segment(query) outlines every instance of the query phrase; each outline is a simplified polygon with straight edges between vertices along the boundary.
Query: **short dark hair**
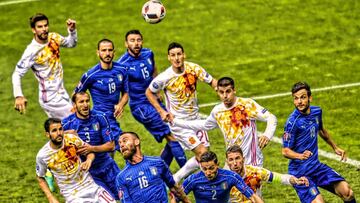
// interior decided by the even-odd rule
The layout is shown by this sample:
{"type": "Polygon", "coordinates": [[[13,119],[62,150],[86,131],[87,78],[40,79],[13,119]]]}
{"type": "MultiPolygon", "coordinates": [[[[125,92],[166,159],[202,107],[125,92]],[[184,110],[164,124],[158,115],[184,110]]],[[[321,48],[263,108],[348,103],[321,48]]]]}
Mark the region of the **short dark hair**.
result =
{"type": "Polygon", "coordinates": [[[31,28],[35,28],[36,21],[37,22],[43,20],[47,20],[47,22],[49,22],[47,16],[45,16],[45,15],[41,13],[38,13],[33,16],[29,18],[31,28]]]}
{"type": "Polygon", "coordinates": [[[297,92],[302,89],[305,89],[307,91],[307,95],[310,96],[311,96],[311,90],[309,85],[305,82],[298,82],[294,84],[291,90],[292,94],[296,93],[297,92]]]}
{"type": "Polygon", "coordinates": [[[87,92],[81,91],[80,92],[74,93],[71,98],[71,99],[74,105],[76,102],[77,95],[82,95],[87,94],[90,98],[90,96],[87,92]]]}
{"type": "Polygon", "coordinates": [[[143,37],[140,31],[136,29],[132,29],[134,30],[129,30],[125,35],[125,41],[127,41],[127,37],[131,34],[136,34],[141,36],[142,39],[143,37]]]}
{"type": "Polygon", "coordinates": [[[108,42],[112,44],[114,50],[115,48],[114,43],[110,40],[105,38],[103,39],[101,39],[98,43],[98,47],[97,45],[99,51],[100,45],[100,44],[104,42],[108,42]]]}
{"type": "Polygon", "coordinates": [[[232,78],[228,77],[223,77],[219,79],[217,83],[217,87],[226,87],[230,85],[232,88],[233,90],[235,86],[234,80],[232,78]]]}
{"type": "Polygon", "coordinates": [[[50,132],[50,125],[52,124],[61,123],[61,120],[57,118],[49,118],[45,121],[44,126],[46,132],[50,132]]]}
{"type": "Polygon", "coordinates": [[[229,147],[226,151],[226,158],[227,158],[229,153],[240,153],[242,157],[243,155],[243,153],[241,147],[238,145],[233,145],[229,147]]]}
{"type": "Polygon", "coordinates": [[[174,42],[173,42],[169,44],[168,49],[168,53],[169,55],[169,51],[172,49],[177,48],[181,48],[182,52],[184,52],[184,48],[183,47],[180,43],[174,42]]]}
{"type": "Polygon", "coordinates": [[[217,164],[218,163],[218,159],[216,154],[215,153],[211,151],[206,151],[208,152],[203,153],[200,158],[200,162],[199,160],[200,163],[205,162],[213,161],[217,164]]]}
{"type": "Polygon", "coordinates": [[[125,134],[129,134],[136,138],[140,140],[140,138],[137,133],[130,131],[126,131],[128,132],[122,132],[120,135],[120,137],[125,134]]]}

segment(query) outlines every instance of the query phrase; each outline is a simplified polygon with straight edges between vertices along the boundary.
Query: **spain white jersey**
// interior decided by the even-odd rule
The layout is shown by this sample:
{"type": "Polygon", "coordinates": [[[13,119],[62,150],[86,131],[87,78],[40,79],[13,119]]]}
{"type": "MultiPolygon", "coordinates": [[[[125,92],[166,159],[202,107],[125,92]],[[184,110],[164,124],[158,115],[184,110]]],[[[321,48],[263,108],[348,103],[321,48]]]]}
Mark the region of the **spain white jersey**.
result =
{"type": "Polygon", "coordinates": [[[76,31],[72,31],[74,32],[69,32],[69,36],[64,37],[57,33],[49,33],[48,38],[48,43],[44,44],[40,44],[34,38],[32,41],[27,47],[21,58],[17,64],[14,72],[12,76],[13,90],[14,97],[23,96],[21,85],[21,77],[23,77],[27,71],[31,68],[35,75],[35,76],[39,83],[39,101],[47,102],[52,100],[57,94],[67,94],[63,82],[63,68],[60,59],[60,46],[65,47],[75,47],[77,42],[77,36],[76,31]]]}
{"type": "Polygon", "coordinates": [[[50,141],[43,146],[38,153],[36,159],[36,172],[37,176],[41,177],[45,177],[46,172],[47,168],[51,171],[60,189],[61,194],[67,199],[70,199],[78,195],[75,193],[80,193],[85,190],[94,186],[98,187],[90,175],[89,172],[85,171],[80,168],[81,161],[79,156],[77,153],[77,149],[85,143],[77,136],[70,134],[65,134],[63,140],[63,146],[59,149],[53,149],[50,145],[50,141]]]}
{"type": "Polygon", "coordinates": [[[213,79],[211,75],[206,72],[204,68],[194,63],[188,62],[184,62],[184,72],[180,74],[175,73],[171,66],[155,78],[153,80],[149,86],[150,90],[154,93],[158,93],[163,89],[166,97],[166,106],[167,110],[171,112],[174,116],[178,118],[189,119],[193,119],[197,118],[199,109],[197,99],[196,85],[198,80],[208,83],[211,83],[212,79],[213,79]]]}
{"type": "Polygon", "coordinates": [[[253,100],[249,98],[243,98],[237,97],[236,101],[232,107],[228,108],[222,103],[215,106],[206,120],[186,121],[178,119],[174,119],[174,124],[185,128],[209,130],[219,127],[223,134],[225,142],[226,148],[236,144],[241,146],[245,159],[245,165],[262,166],[263,162],[263,156],[261,150],[258,145],[258,137],[257,133],[256,120],[268,122],[264,135],[271,139],[275,132],[277,124],[276,117],[264,108],[262,107],[253,100]]]}

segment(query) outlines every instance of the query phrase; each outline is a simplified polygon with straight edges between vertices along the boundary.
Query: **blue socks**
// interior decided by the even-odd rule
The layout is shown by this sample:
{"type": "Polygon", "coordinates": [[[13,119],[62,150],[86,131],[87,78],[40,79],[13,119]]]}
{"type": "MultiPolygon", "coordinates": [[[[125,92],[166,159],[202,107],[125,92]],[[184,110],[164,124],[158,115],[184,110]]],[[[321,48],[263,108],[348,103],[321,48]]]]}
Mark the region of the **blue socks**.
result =
{"type": "Polygon", "coordinates": [[[160,156],[169,167],[172,161],[174,156],[173,156],[171,148],[168,143],[167,143],[164,148],[160,156]]]}
{"type": "Polygon", "coordinates": [[[180,168],[184,166],[187,161],[187,159],[185,153],[183,149],[178,141],[171,141],[166,145],[169,145],[171,151],[173,156],[174,156],[180,168]]]}

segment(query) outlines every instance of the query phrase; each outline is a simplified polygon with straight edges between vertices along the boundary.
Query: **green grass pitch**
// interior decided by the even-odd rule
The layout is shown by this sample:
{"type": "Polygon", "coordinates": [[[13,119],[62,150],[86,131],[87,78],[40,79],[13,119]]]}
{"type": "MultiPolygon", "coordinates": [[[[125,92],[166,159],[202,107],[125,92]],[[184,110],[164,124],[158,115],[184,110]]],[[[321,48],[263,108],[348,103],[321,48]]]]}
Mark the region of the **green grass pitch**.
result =
{"type": "MultiPolygon", "coordinates": [[[[153,49],[160,72],[170,65],[167,60],[167,45],[174,40],[183,44],[187,55],[187,60],[198,63],[215,77],[230,76],[235,78],[237,94],[244,97],[250,97],[288,92],[292,84],[300,80],[305,80],[314,88],[360,82],[360,3],[355,0],[327,0],[323,1],[309,0],[285,0],[254,1],[233,0],[223,1],[207,0],[177,1],[162,0],[167,10],[167,15],[161,23],[153,25],[145,23],[140,12],[144,1],[134,0],[85,0],[37,1],[6,5],[0,0],[0,100],[0,202],[47,202],[37,183],[35,172],[35,155],[47,140],[43,131],[43,123],[46,118],[38,103],[37,83],[30,70],[22,80],[23,91],[28,100],[28,107],[26,115],[19,115],[13,108],[11,75],[17,62],[33,37],[28,22],[29,17],[37,12],[44,12],[50,19],[50,30],[66,35],[65,19],[70,18],[77,20],[78,36],[78,46],[73,49],[61,49],[61,57],[64,68],[66,89],[71,93],[83,73],[98,62],[96,51],[97,42],[104,37],[114,40],[116,48],[116,60],[124,51],[124,33],[133,28],[140,29],[144,37],[144,46],[153,49]]],[[[350,158],[360,160],[359,108],[360,87],[356,87],[317,92],[313,94],[313,104],[322,106],[324,112],[324,124],[337,144],[348,152],[350,158]]],[[[158,155],[162,147],[132,117],[127,107],[123,118],[119,120],[123,129],[139,132],[143,143],[143,151],[149,155],[158,155]]],[[[284,122],[293,109],[292,98],[288,96],[257,101],[277,116],[279,122],[276,136],[281,138],[284,122]]],[[[267,184],[263,188],[263,196],[266,202],[275,203],[299,202],[294,190],[290,187],[267,184]]],[[[281,144],[272,143],[264,149],[265,167],[278,172],[286,173],[288,160],[281,156],[281,144]]],[[[321,157],[321,161],[331,166],[344,176],[351,185],[358,199],[360,195],[359,169],[353,166],[321,157]]],[[[224,163],[224,140],[219,130],[209,131],[212,148],[224,163]]],[[[198,97],[201,104],[219,101],[216,95],[207,85],[198,84],[198,97]]],[[[343,202],[323,189],[322,194],[327,202],[343,202]]],[[[332,151],[321,139],[318,146],[325,151],[332,151]]],[[[211,111],[212,107],[203,107],[200,112],[207,114],[211,111]]],[[[125,165],[123,160],[118,153],[116,159],[120,166],[125,165]]],[[[176,171],[179,167],[172,163],[171,170],[176,171]]],[[[264,131],[264,125],[259,123],[259,129],[264,131]]]]}

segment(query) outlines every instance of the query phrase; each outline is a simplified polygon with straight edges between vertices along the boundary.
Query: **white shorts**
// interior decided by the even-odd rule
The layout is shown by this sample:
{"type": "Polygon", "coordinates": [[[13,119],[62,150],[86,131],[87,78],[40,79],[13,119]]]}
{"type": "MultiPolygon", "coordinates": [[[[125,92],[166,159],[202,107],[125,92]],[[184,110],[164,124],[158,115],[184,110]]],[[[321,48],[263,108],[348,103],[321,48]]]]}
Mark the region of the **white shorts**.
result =
{"type": "Polygon", "coordinates": [[[169,125],[170,129],[172,133],[179,142],[183,149],[186,150],[192,150],[198,146],[198,145],[202,144],[206,147],[210,146],[208,135],[206,131],[202,130],[194,131],[196,130],[182,128],[177,126],[173,126],[169,125]]]}
{"type": "Polygon", "coordinates": [[[57,94],[56,97],[49,101],[45,103],[40,99],[39,101],[40,105],[45,112],[49,118],[57,118],[62,119],[68,116],[72,113],[71,110],[73,106],[72,107],[72,103],[67,93],[65,92],[61,94],[57,94]]]}
{"type": "Polygon", "coordinates": [[[66,203],[116,203],[116,200],[112,197],[110,193],[109,193],[103,188],[94,183],[87,187],[82,189],[82,190],[76,192],[67,197],[65,197],[66,201],[66,203]]]}

